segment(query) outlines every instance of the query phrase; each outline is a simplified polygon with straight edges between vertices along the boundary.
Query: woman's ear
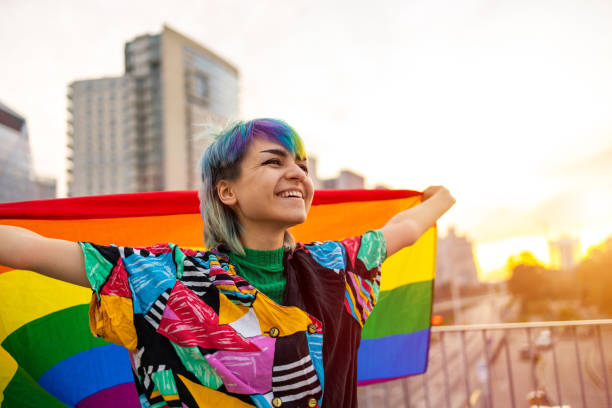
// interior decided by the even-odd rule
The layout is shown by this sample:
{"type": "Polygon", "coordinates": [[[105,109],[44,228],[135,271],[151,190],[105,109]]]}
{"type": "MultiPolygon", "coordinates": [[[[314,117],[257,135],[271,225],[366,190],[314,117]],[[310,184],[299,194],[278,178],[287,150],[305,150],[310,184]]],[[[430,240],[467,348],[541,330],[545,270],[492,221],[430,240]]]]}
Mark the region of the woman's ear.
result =
{"type": "Polygon", "coordinates": [[[217,185],[217,193],[219,198],[222,203],[230,207],[236,204],[237,200],[236,196],[234,192],[230,183],[225,180],[221,180],[217,185]]]}

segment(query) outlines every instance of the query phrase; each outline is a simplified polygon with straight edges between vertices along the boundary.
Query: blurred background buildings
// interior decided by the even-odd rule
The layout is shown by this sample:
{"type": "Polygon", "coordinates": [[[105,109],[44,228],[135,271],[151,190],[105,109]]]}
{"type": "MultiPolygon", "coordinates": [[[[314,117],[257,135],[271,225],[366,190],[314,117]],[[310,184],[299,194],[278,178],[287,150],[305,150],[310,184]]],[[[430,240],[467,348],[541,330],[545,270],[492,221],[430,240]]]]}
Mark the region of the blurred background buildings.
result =
{"type": "Polygon", "coordinates": [[[56,180],[37,176],[34,171],[32,164],[30,142],[25,118],[7,106],[0,102],[0,202],[9,202],[56,198],[56,180]]]}
{"type": "Polygon", "coordinates": [[[361,189],[365,188],[365,177],[356,173],[353,171],[346,169],[341,170],[339,174],[335,178],[321,179],[318,175],[317,158],[309,155],[308,159],[309,173],[313,182],[314,188],[317,190],[342,189],[361,189]]]}
{"type": "Polygon", "coordinates": [[[80,80],[70,83],[68,93],[68,196],[74,196],[152,191],[197,189],[200,180],[197,165],[201,153],[209,142],[209,132],[224,126],[228,120],[238,116],[239,71],[233,65],[196,42],[165,26],[160,34],[139,36],[125,44],[125,74],[121,77],[80,80]]]}
{"type": "Polygon", "coordinates": [[[445,284],[452,281],[459,286],[466,286],[477,285],[479,282],[479,277],[477,265],[474,255],[473,245],[468,237],[458,235],[454,227],[450,227],[445,237],[438,236],[438,241],[436,259],[436,284],[445,284]]]}
{"type": "Polygon", "coordinates": [[[580,240],[569,236],[564,236],[556,240],[552,240],[548,241],[550,254],[550,267],[553,268],[567,271],[575,267],[580,259],[581,255],[580,240]]]}

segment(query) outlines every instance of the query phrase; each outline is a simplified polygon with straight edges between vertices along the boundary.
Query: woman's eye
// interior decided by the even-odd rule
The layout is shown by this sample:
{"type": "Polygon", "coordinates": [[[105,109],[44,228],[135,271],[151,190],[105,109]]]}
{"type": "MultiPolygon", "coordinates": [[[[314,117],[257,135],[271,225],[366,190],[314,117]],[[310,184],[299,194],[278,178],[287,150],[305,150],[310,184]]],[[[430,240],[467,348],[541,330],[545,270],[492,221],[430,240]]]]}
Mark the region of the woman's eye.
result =
{"type": "Polygon", "coordinates": [[[300,166],[303,171],[307,174],[308,174],[308,167],[304,165],[302,165],[300,166]]]}
{"type": "Polygon", "coordinates": [[[264,165],[270,164],[279,165],[281,164],[280,160],[276,159],[268,159],[270,160],[266,160],[263,164],[264,165]]]}

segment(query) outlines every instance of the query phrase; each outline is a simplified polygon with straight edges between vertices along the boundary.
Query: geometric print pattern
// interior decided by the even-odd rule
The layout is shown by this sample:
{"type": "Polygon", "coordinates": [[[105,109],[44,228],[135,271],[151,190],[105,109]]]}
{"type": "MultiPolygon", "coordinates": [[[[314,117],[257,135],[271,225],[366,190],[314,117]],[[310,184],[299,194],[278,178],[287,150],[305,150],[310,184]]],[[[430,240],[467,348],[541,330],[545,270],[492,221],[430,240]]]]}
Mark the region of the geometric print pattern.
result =
{"type": "Polygon", "coordinates": [[[334,241],[318,242],[305,246],[315,260],[323,266],[344,273],[345,283],[344,303],[345,309],[362,327],[374,308],[379,295],[380,279],[380,267],[386,256],[386,248],[381,231],[370,231],[362,236],[351,238],[338,242],[334,241]]]}
{"type": "Polygon", "coordinates": [[[157,330],[161,321],[166,305],[170,295],[170,289],[166,289],[158,298],[153,304],[149,310],[144,316],[145,320],[146,320],[157,330]]]}
{"type": "MultiPolygon", "coordinates": [[[[237,274],[223,248],[214,248],[209,251],[182,249],[171,243],[137,248],[79,242],[84,253],[87,275],[94,289],[90,310],[90,324],[93,332],[130,349],[135,381],[142,407],[198,407],[213,406],[236,407],[316,407],[322,404],[324,393],[324,327],[320,320],[299,308],[278,305],[237,274]]],[[[368,260],[368,266],[375,264],[379,271],[363,270],[365,262],[353,252],[359,249],[359,243],[329,242],[300,247],[310,253],[317,264],[326,263],[338,274],[346,278],[345,308],[361,326],[375,304],[380,273],[378,260],[368,260]]]]}

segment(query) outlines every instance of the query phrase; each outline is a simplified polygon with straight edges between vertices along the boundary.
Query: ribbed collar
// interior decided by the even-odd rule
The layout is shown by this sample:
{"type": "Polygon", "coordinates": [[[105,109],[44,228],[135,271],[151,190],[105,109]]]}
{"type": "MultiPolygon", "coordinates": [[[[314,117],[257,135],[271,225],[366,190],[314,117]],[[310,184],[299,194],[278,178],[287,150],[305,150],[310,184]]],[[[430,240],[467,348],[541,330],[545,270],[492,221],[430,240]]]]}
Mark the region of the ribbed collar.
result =
{"type": "Polygon", "coordinates": [[[272,272],[278,272],[283,270],[283,260],[284,254],[287,248],[283,247],[275,250],[255,250],[247,248],[244,248],[245,252],[245,256],[242,256],[235,253],[231,253],[231,257],[240,264],[255,269],[263,269],[272,272]]]}

